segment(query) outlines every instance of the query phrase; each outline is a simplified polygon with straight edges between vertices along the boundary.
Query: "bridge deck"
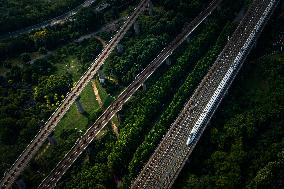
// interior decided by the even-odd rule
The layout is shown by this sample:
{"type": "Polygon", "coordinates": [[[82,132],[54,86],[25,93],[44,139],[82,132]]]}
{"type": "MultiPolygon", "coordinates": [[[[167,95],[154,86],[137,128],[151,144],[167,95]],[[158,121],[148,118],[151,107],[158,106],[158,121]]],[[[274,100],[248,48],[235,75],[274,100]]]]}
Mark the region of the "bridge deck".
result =
{"type": "Polygon", "coordinates": [[[207,124],[211,118],[235,77],[241,67],[243,62],[250,51],[259,34],[272,13],[277,4],[278,0],[255,0],[229,41],[217,59],[192,96],[159,145],[133,184],[131,188],[136,189],[145,188],[149,189],[170,188],[173,184],[175,180],[202,134],[207,124]],[[197,129],[197,135],[194,139],[193,143],[186,145],[187,139],[193,128],[197,129]]]}
{"type": "Polygon", "coordinates": [[[36,153],[60,121],[76,99],[88,83],[94,76],[112,51],[123,37],[141,13],[148,5],[149,0],[142,0],[132,14],[128,18],[124,24],[117,32],[117,33],[92,64],[76,84],[76,85],[67,95],[63,102],[59,106],[40,130],[35,137],[26,148],[11,167],[5,174],[1,181],[0,186],[2,188],[9,188],[24,169],[32,158],[36,153]]]}
{"type": "Polygon", "coordinates": [[[95,137],[105,126],[110,120],[122,107],[128,100],[139,88],[156,70],[165,60],[169,56],[170,56],[175,49],[184,41],[185,41],[189,34],[193,32],[197,26],[201,24],[211,13],[216,7],[221,0],[213,0],[205,10],[199,15],[189,24],[185,27],[179,35],[165,48],[161,52],[136,78],[117,98],[103,113],[96,121],[86,132],[75,144],[72,148],[43,181],[38,188],[54,188],[57,182],[80,155],[85,149],[92,141],[95,137]]]}

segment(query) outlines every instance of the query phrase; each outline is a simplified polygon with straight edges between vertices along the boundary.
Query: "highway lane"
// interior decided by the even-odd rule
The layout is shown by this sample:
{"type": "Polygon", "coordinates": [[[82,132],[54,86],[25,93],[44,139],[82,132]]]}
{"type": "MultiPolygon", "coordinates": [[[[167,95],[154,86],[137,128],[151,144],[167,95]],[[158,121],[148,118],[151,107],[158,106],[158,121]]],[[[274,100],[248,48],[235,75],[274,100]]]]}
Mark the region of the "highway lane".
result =
{"type": "Polygon", "coordinates": [[[105,126],[111,119],[122,107],[129,99],[139,88],[156,70],[173,52],[195,29],[198,26],[207,18],[216,7],[221,0],[214,0],[208,7],[189,24],[185,27],[181,33],[165,48],[161,52],[136,78],[118,97],[103,113],[96,121],[75,144],[72,148],[43,181],[38,188],[53,188],[59,180],[69,168],[85,149],[93,140],[95,137],[105,126]]]}
{"type": "Polygon", "coordinates": [[[76,84],[76,86],[69,92],[64,100],[51,116],[45,124],[39,131],[35,137],[26,148],[11,167],[4,175],[2,179],[0,184],[0,188],[9,188],[24,169],[27,165],[31,159],[36,153],[47,138],[49,134],[53,131],[57,124],[62,118],[85,87],[88,83],[94,76],[111,52],[116,46],[126,33],[135,21],[141,12],[144,11],[148,4],[148,0],[142,0],[120,29],[117,33],[111,40],[109,43],[84,74],[76,84]]]}
{"type": "Polygon", "coordinates": [[[16,31],[10,32],[6,34],[1,35],[0,38],[1,40],[7,38],[12,38],[25,34],[32,32],[32,31],[44,28],[66,22],[67,21],[74,15],[78,13],[83,7],[88,7],[92,5],[96,0],[86,0],[86,1],[79,5],[73,9],[61,15],[43,22],[30,26],[27,27],[16,31]]]}
{"type": "Polygon", "coordinates": [[[278,0],[255,0],[246,15],[221,53],[186,105],[165,136],[133,184],[131,188],[135,189],[146,188],[148,189],[153,188],[171,188],[178,175],[201,136],[207,125],[237,74],[243,63],[250,51],[258,36],[261,32],[266,22],[269,18],[277,4],[278,0]],[[187,139],[193,128],[197,128],[197,135],[191,144],[187,145],[187,139]]]}

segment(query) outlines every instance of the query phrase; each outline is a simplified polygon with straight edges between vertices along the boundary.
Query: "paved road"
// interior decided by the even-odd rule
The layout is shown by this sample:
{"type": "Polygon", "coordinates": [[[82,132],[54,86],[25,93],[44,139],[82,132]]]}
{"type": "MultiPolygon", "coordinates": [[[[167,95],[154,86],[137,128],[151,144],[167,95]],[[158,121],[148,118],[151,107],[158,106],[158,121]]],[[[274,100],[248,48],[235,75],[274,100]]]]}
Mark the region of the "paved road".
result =
{"type": "Polygon", "coordinates": [[[117,98],[103,113],[96,121],[86,132],[75,144],[72,148],[45,179],[43,181],[40,185],[39,188],[45,189],[50,188],[54,188],[56,184],[59,180],[75,161],[85,149],[93,140],[97,134],[101,131],[112,118],[122,107],[129,99],[140,87],[156,70],[173,52],[180,44],[184,42],[191,33],[207,18],[216,7],[219,1],[215,0],[210,6],[189,24],[185,27],[181,33],[165,48],[161,52],[136,78],[117,98]]]}
{"type": "Polygon", "coordinates": [[[17,37],[17,36],[32,32],[33,30],[37,30],[43,28],[66,22],[69,18],[78,13],[78,11],[84,7],[88,7],[93,4],[96,0],[86,0],[85,2],[71,10],[61,15],[43,22],[32,26],[27,27],[23,29],[18,30],[13,32],[8,32],[10,33],[2,35],[1,34],[0,39],[11,38],[17,37]]]}
{"type": "MultiPolygon", "coordinates": [[[[101,38],[97,36],[96,35],[102,32],[106,32],[117,31],[117,30],[119,27],[119,23],[120,23],[127,20],[127,17],[123,17],[123,18],[118,19],[112,22],[107,24],[97,31],[90,34],[84,35],[80,37],[79,38],[74,40],[73,42],[80,43],[85,40],[92,38],[96,38],[97,39],[101,42],[102,42],[104,49],[107,44],[101,38]]],[[[38,60],[47,58],[48,57],[54,53],[54,51],[48,51],[47,53],[36,58],[35,58],[28,62],[29,64],[33,64],[34,62],[38,60]]]]}
{"type": "Polygon", "coordinates": [[[80,79],[70,93],[69,92],[64,100],[51,116],[45,124],[40,130],[35,137],[26,148],[18,158],[9,170],[5,174],[0,184],[0,188],[10,188],[16,179],[24,169],[36,153],[47,138],[55,128],[58,123],[63,117],[73,103],[79,96],[82,91],[89,82],[94,76],[97,72],[106,59],[124,36],[129,29],[133,24],[140,14],[142,12],[143,12],[148,5],[148,0],[142,0],[134,11],[117,33],[111,40],[109,43],[80,79]]]}
{"type": "Polygon", "coordinates": [[[278,0],[255,0],[248,11],[228,43],[198,87],[178,117],[172,125],[170,129],[157,148],[131,187],[133,189],[162,189],[171,188],[175,180],[189,157],[215,111],[219,105],[238,72],[262,30],[277,4],[278,0]],[[194,137],[188,143],[190,134],[194,137]]]}
{"type": "Polygon", "coordinates": [[[127,17],[122,17],[124,18],[120,18],[111,22],[104,26],[102,28],[95,32],[82,36],[74,41],[75,42],[81,42],[87,39],[93,38],[94,37],[99,33],[104,32],[108,32],[115,31],[118,27],[121,22],[127,20],[127,17]]]}

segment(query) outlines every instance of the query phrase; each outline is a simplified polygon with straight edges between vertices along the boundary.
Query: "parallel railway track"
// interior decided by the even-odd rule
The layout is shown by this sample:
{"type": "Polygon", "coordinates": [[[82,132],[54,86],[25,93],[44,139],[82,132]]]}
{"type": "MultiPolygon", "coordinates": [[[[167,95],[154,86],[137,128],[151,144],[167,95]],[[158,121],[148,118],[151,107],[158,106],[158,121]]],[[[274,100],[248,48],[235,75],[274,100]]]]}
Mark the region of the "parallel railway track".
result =
{"type": "Polygon", "coordinates": [[[142,0],[131,15],[128,18],[123,25],[117,32],[117,33],[103,50],[76,84],[76,86],[69,92],[64,100],[50,117],[46,123],[41,128],[37,134],[11,167],[4,175],[2,179],[0,184],[0,188],[7,188],[11,187],[15,180],[20,174],[48,137],[52,132],[76,99],[88,83],[94,76],[112,51],[123,37],[129,29],[133,24],[142,11],[148,6],[149,0],[142,0]]]}
{"type": "Polygon", "coordinates": [[[38,188],[43,188],[45,189],[50,188],[54,188],[59,180],[63,175],[80,155],[93,140],[95,137],[105,126],[111,119],[122,107],[128,100],[139,88],[156,70],[172,53],[195,29],[199,25],[206,19],[217,6],[221,0],[213,0],[207,8],[190,23],[186,26],[183,30],[168,46],[164,48],[156,58],[140,73],[136,78],[117,98],[103,113],[96,121],[86,132],[75,144],[72,148],[43,181],[38,188]]]}
{"type": "Polygon", "coordinates": [[[171,188],[174,182],[193,150],[210,120],[220,103],[234,79],[267,21],[277,5],[278,0],[255,0],[229,41],[194,93],[177,118],[145,166],[131,186],[132,189],[146,189],[171,188]],[[195,127],[197,134],[191,143],[187,144],[189,135],[195,127]]]}

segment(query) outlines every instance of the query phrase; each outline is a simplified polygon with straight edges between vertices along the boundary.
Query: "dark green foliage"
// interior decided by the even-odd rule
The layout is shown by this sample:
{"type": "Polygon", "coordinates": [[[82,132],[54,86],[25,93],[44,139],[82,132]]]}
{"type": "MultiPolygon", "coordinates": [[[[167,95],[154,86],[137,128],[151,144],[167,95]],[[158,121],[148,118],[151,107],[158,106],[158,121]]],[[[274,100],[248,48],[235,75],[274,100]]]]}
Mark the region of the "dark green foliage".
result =
{"type": "MultiPolygon", "coordinates": [[[[77,80],[80,75],[89,65],[91,60],[97,55],[102,46],[95,40],[90,40],[79,44],[71,44],[64,48],[59,49],[46,59],[42,59],[35,61],[31,64],[24,63],[17,65],[13,65],[9,68],[4,76],[0,76],[0,151],[2,155],[0,159],[0,165],[1,175],[9,167],[20,153],[31,140],[44,122],[50,115],[73,85],[73,80],[77,80]],[[66,57],[71,55],[79,59],[78,63],[81,67],[80,71],[75,73],[79,75],[71,75],[62,70],[63,74],[56,74],[55,64],[66,64],[66,57]]],[[[74,134],[65,132],[65,136],[68,136],[68,140],[59,145],[59,150],[49,153],[50,157],[41,164],[32,163],[31,167],[35,168],[44,167],[53,168],[46,164],[53,161],[54,157],[52,155],[60,157],[61,153],[69,150],[79,135],[75,131],[74,134]]],[[[28,172],[28,181],[36,182],[40,180],[38,175],[33,172],[28,172]]],[[[35,183],[29,183],[32,185],[35,183]]]]}
{"type": "Polygon", "coordinates": [[[75,176],[77,177],[72,177],[72,182],[70,182],[66,184],[66,188],[83,189],[93,188],[96,189],[106,189],[113,188],[113,183],[108,182],[112,179],[112,175],[107,166],[103,164],[95,164],[95,165],[89,168],[83,169],[80,173],[75,176]]]}
{"type": "MultiPolygon", "coordinates": [[[[118,140],[111,132],[102,131],[101,136],[93,142],[74,164],[58,184],[58,188],[116,188],[115,181],[122,180],[125,189],[139,172],[202,78],[217,57],[233,28],[233,24],[224,25],[235,16],[243,1],[224,0],[220,12],[214,12],[211,19],[191,36],[190,44],[182,45],[172,57],[172,66],[163,66],[146,82],[147,90],[138,92],[121,111],[124,116],[119,127],[120,131],[118,140]]],[[[281,119],[283,108],[279,100],[283,99],[283,90],[271,90],[276,86],[283,89],[282,73],[283,65],[276,68],[274,64],[267,64],[260,69],[266,72],[257,72],[253,82],[239,88],[238,92],[219,114],[211,129],[203,136],[208,140],[201,142],[192,159],[188,174],[184,173],[184,179],[178,187],[191,188],[278,188],[283,187],[283,123],[281,119]],[[259,75],[271,79],[260,84],[267,87],[257,89],[259,75]]],[[[45,60],[39,60],[30,65],[2,65],[9,70],[4,77],[0,77],[1,88],[0,125],[0,154],[6,154],[0,157],[0,173],[8,167],[34,135],[43,121],[47,118],[69,89],[72,82],[78,79],[101,50],[101,46],[94,39],[78,44],[73,43],[57,50],[45,60]],[[76,71],[68,69],[57,75],[54,65],[71,68],[70,63],[65,57],[71,57],[76,63],[76,71]]],[[[184,22],[192,20],[209,1],[178,0],[178,3],[170,0],[162,1],[153,0],[154,4],[162,7],[155,7],[154,16],[141,15],[138,20],[142,32],[137,36],[131,29],[122,42],[125,51],[121,54],[113,53],[104,65],[106,75],[112,77],[106,81],[106,88],[114,94],[132,81],[139,72],[149,64],[169,41],[180,32],[184,22]]],[[[47,28],[42,31],[10,41],[1,41],[0,46],[0,58],[11,56],[28,51],[38,51],[44,53],[77,37],[84,32],[95,30],[105,21],[116,18],[118,11],[133,1],[118,0],[108,2],[115,6],[108,9],[105,14],[97,14],[91,9],[82,10],[73,21],[66,25],[47,28]]],[[[49,172],[71,147],[82,132],[76,129],[63,130],[57,139],[58,145],[36,157],[24,174],[24,179],[32,186],[38,184],[43,177],[43,173],[49,172]]],[[[100,108],[87,115],[91,125],[102,112],[100,108]]],[[[104,107],[108,106],[113,99],[109,98],[104,103],[104,107]]],[[[103,38],[108,39],[113,34],[106,34],[103,38]]],[[[23,60],[29,60],[23,55],[23,60]]]]}
{"type": "MultiPolygon", "coordinates": [[[[137,149],[128,167],[130,178],[133,179],[139,172],[145,162],[150,156],[166,131],[168,127],[174,120],[177,116],[181,109],[195,89],[201,79],[206,73],[210,66],[215,60],[217,56],[221,50],[223,46],[226,41],[226,35],[232,31],[232,26],[227,25],[224,30],[221,34],[214,47],[198,62],[193,70],[187,77],[185,81],[174,96],[172,100],[169,105],[161,116],[160,120],[157,122],[146,137],[144,141],[137,149]]],[[[178,59],[179,62],[188,62],[191,56],[189,55],[195,54],[188,50],[185,54],[178,59]]]]}
{"type": "MultiPolygon", "coordinates": [[[[155,120],[161,113],[164,107],[172,97],[177,89],[181,84],[189,70],[190,70],[201,55],[205,52],[212,40],[212,36],[215,36],[218,31],[217,26],[213,23],[205,27],[203,31],[194,39],[186,50],[186,53],[178,59],[176,63],[165,73],[159,79],[143,96],[139,96],[131,102],[132,106],[127,111],[125,120],[122,124],[119,138],[112,153],[110,154],[108,163],[111,169],[113,169],[116,173],[121,174],[125,169],[123,165],[128,165],[134,152],[138,146],[143,140],[145,135],[153,125],[155,120]]],[[[162,129],[157,131],[157,132],[166,130],[163,127],[162,129]]]]}
{"type": "Polygon", "coordinates": [[[0,60],[1,60],[8,57],[13,56],[20,53],[25,52],[31,52],[35,50],[36,49],[35,46],[34,42],[27,36],[22,36],[15,39],[0,41],[0,60]]]}
{"type": "Polygon", "coordinates": [[[42,80],[34,89],[34,99],[38,101],[44,101],[44,99],[48,99],[52,101],[53,102],[57,100],[58,99],[54,99],[56,94],[57,95],[60,96],[67,93],[70,89],[72,85],[71,78],[66,77],[68,76],[62,76],[52,75],[47,78],[42,80]],[[52,100],[50,99],[51,97],[52,99],[52,100]]]}
{"type": "Polygon", "coordinates": [[[131,44],[125,44],[129,47],[126,51],[121,57],[118,55],[115,56],[105,64],[105,69],[107,74],[112,74],[117,78],[118,82],[125,85],[130,83],[137,74],[142,71],[142,68],[146,66],[155,56],[157,51],[162,48],[163,44],[166,40],[166,36],[156,37],[152,35],[148,35],[145,39],[141,39],[130,41],[131,44]],[[132,44],[131,48],[129,46],[132,44]]]}
{"type": "Polygon", "coordinates": [[[23,0],[25,1],[8,0],[10,1],[4,0],[0,1],[1,6],[0,13],[1,17],[0,18],[0,34],[22,28],[26,26],[30,26],[32,24],[36,24],[42,21],[55,16],[66,12],[77,5],[84,1],[82,0],[77,1],[73,0],[49,1],[45,0],[35,1],[23,0]]]}
{"type": "Polygon", "coordinates": [[[283,105],[284,84],[283,72],[284,66],[284,53],[268,56],[246,64],[240,75],[240,79],[233,86],[229,96],[225,100],[224,105],[219,109],[211,126],[205,133],[203,139],[196,149],[192,156],[192,161],[185,169],[180,180],[177,181],[177,188],[181,187],[186,188],[256,188],[284,188],[283,177],[284,163],[283,158],[284,140],[283,121],[284,103],[283,105]],[[207,149],[210,145],[210,150],[207,149]]]}
{"type": "Polygon", "coordinates": [[[110,152],[112,150],[113,144],[115,140],[115,136],[109,132],[101,138],[96,140],[87,148],[86,153],[89,159],[89,163],[81,164],[77,169],[72,171],[69,178],[59,188],[98,188],[103,188],[108,189],[115,188],[114,178],[112,173],[105,162],[107,161],[107,156],[110,152]]]}
{"type": "Polygon", "coordinates": [[[139,73],[152,61],[169,40],[170,36],[175,36],[181,28],[183,22],[179,15],[175,15],[173,11],[167,12],[162,9],[156,11],[154,16],[141,15],[138,21],[141,29],[141,34],[138,36],[131,35],[132,38],[126,37],[126,42],[122,43],[126,49],[121,56],[119,53],[114,53],[109,57],[104,66],[104,68],[106,75],[111,76],[117,79],[119,84],[124,86],[129,84],[135,77],[139,73]]]}
{"type": "Polygon", "coordinates": [[[74,16],[73,20],[60,25],[50,26],[47,27],[38,31],[31,32],[31,33],[19,36],[15,38],[0,40],[0,60],[13,56],[17,55],[24,52],[30,52],[38,50],[45,49],[51,50],[55,48],[73,40],[86,33],[91,31],[98,30],[100,26],[104,23],[103,16],[104,13],[97,12],[92,8],[87,7],[81,10],[74,16]]]}

